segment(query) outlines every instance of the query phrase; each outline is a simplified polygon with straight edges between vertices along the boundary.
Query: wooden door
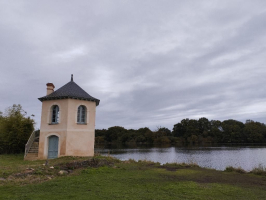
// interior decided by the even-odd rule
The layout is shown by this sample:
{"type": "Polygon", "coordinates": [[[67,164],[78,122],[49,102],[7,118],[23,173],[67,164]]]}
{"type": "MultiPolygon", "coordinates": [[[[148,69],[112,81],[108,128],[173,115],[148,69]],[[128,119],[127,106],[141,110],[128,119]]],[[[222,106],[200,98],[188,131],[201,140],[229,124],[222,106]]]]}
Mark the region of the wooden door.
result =
{"type": "Polygon", "coordinates": [[[58,156],[58,142],[59,140],[57,136],[54,135],[49,137],[48,152],[48,159],[57,158],[58,156]]]}

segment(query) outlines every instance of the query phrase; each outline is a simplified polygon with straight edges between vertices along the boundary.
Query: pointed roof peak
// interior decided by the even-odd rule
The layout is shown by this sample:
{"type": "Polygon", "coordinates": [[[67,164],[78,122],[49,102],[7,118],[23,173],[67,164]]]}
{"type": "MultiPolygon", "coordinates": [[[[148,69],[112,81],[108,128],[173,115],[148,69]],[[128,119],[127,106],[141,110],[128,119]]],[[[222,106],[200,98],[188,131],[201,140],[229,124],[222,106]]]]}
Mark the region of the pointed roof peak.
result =
{"type": "Polygon", "coordinates": [[[96,102],[96,106],[98,106],[100,101],[100,100],[95,98],[91,96],[79,86],[73,81],[73,73],[71,76],[71,81],[66,84],[50,94],[42,97],[41,98],[37,98],[42,102],[43,101],[49,100],[60,99],[76,99],[90,101],[96,102]]]}

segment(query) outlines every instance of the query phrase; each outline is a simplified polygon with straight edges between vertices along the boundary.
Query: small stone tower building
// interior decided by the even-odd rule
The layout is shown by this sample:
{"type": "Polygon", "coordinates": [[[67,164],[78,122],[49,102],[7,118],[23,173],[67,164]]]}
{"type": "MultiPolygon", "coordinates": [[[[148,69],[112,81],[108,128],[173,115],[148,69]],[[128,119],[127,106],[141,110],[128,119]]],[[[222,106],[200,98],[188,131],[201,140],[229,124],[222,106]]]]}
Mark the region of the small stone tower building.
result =
{"type": "Polygon", "coordinates": [[[65,156],[94,156],[95,124],[96,105],[97,107],[100,101],[87,93],[73,81],[73,75],[71,75],[71,81],[55,91],[53,83],[47,83],[47,95],[38,99],[42,102],[42,108],[41,123],[38,147],[38,157],[35,159],[47,159],[65,156]]]}

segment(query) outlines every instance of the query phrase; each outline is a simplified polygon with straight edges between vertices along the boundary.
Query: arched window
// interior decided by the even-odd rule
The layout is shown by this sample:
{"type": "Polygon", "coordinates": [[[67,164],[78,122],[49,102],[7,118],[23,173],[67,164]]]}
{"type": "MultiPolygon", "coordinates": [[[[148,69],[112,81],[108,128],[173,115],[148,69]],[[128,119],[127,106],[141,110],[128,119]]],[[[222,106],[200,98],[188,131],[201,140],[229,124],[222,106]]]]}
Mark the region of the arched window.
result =
{"type": "Polygon", "coordinates": [[[52,105],[52,111],[51,122],[52,124],[56,124],[59,123],[59,106],[58,105],[54,105],[53,107],[52,105]]]}
{"type": "Polygon", "coordinates": [[[82,105],[81,104],[78,108],[77,117],[77,123],[82,123],[82,124],[86,123],[86,107],[82,105]]]}

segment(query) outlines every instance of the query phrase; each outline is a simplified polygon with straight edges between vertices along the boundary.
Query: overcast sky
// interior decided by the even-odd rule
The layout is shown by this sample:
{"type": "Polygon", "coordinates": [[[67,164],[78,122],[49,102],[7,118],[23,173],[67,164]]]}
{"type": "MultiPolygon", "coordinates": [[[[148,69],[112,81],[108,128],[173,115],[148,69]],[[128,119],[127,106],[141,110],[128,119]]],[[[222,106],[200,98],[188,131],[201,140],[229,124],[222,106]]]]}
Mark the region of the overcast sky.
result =
{"type": "Polygon", "coordinates": [[[266,0],[196,0],[192,1],[170,0],[109,0],[47,1],[20,0],[14,1],[0,0],[0,111],[4,112],[6,108],[15,104],[21,104],[28,115],[35,114],[36,128],[40,127],[41,103],[37,98],[46,95],[46,83],[52,82],[57,89],[70,81],[71,74],[74,74],[74,81],[92,96],[101,100],[96,113],[96,128],[101,129],[117,125],[129,128],[149,127],[152,131],[161,126],[172,130],[173,125],[185,118],[197,119],[201,117],[218,120],[235,119],[244,122],[248,119],[266,123],[266,93],[265,89],[266,59],[266,0]]]}

